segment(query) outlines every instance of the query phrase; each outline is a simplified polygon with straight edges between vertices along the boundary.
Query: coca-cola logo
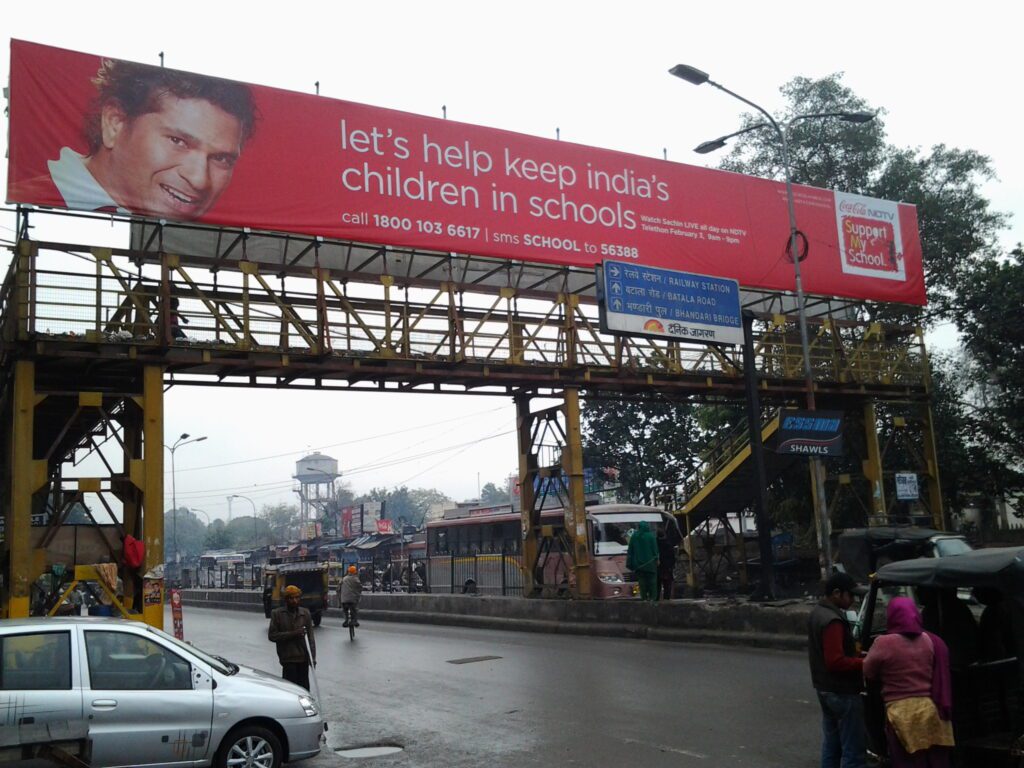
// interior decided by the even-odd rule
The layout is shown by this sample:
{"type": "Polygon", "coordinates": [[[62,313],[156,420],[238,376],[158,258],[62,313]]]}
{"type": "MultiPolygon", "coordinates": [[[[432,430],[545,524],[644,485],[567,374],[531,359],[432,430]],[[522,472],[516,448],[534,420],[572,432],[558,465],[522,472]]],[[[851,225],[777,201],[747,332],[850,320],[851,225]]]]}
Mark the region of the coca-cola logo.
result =
{"type": "Polygon", "coordinates": [[[844,213],[851,213],[855,215],[867,215],[867,207],[863,202],[842,201],[840,204],[840,211],[844,213]]]}

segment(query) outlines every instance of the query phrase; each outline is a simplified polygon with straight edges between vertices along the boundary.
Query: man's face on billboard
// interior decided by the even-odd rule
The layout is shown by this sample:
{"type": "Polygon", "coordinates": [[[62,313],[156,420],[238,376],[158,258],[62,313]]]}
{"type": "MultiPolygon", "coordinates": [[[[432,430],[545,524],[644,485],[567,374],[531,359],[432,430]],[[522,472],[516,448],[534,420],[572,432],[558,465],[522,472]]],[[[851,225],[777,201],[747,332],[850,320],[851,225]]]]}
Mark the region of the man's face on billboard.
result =
{"type": "Polygon", "coordinates": [[[102,121],[105,162],[99,181],[119,205],[135,213],[156,217],[191,220],[206,213],[229,183],[242,146],[242,129],[238,119],[206,100],[177,98],[171,94],[160,98],[160,110],[129,119],[117,105],[107,105],[103,110],[102,121]]]}

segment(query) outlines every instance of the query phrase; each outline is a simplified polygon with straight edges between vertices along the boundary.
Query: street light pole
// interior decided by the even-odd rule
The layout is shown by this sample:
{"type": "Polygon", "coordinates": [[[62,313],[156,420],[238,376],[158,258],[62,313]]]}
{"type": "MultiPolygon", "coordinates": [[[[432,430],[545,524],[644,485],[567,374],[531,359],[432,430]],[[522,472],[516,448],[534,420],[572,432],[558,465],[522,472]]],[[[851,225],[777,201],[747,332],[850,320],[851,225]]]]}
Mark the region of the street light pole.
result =
{"type": "MultiPolygon", "coordinates": [[[[206,436],[190,439],[189,433],[182,433],[178,439],[170,446],[164,445],[165,448],[170,451],[171,457],[172,480],[173,532],[172,538],[174,543],[175,559],[176,563],[180,563],[180,556],[176,532],[177,505],[176,500],[176,483],[175,460],[175,453],[178,448],[188,444],[207,440],[206,436]]],[[[176,578],[180,575],[176,568],[176,578]]]]}
{"type": "MultiPolygon", "coordinates": [[[[789,224],[789,238],[790,256],[794,265],[795,284],[807,410],[816,410],[813,374],[810,359],[810,346],[799,249],[799,238],[791,176],[788,133],[794,124],[802,120],[835,118],[860,125],[874,119],[875,114],[861,111],[842,111],[796,115],[782,127],[764,108],[710,79],[708,74],[691,66],[679,64],[668,71],[672,74],[694,85],[709,84],[753,108],[763,116],[766,122],[759,123],[719,138],[700,144],[694,151],[703,154],[724,147],[728,139],[765,127],[772,127],[778,139],[781,147],[789,224]]],[[[810,470],[814,487],[814,504],[822,579],[826,579],[831,575],[832,561],[829,520],[824,491],[824,468],[819,457],[811,456],[810,470]]]]}

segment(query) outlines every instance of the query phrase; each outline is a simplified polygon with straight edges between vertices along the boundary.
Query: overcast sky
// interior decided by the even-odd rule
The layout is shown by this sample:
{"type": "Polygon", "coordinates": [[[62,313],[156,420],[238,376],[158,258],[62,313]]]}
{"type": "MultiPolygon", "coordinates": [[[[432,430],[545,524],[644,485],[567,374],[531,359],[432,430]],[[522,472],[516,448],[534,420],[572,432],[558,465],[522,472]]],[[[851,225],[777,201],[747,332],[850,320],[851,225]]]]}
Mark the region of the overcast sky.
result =
{"type": "MultiPolygon", "coordinates": [[[[1022,13],[1014,3],[886,2],[830,3],[538,2],[516,2],[233,3],[202,3],[85,5],[59,2],[7,4],[3,16],[4,35],[40,43],[158,65],[161,50],[167,66],[308,93],[319,80],[321,95],[439,117],[445,104],[448,118],[550,138],[560,129],[562,140],[645,155],[713,167],[717,157],[692,154],[694,145],[737,128],[744,106],[711,87],[694,87],[667,74],[668,67],[681,62],[707,70],[716,81],[773,111],[783,104],[778,88],[795,76],[817,77],[844,71],[846,84],[884,115],[889,141],[894,145],[927,148],[938,143],[975,150],[991,157],[999,179],[984,190],[997,210],[1017,214],[1024,199],[1024,153],[1020,151],[1018,101],[1012,92],[1021,69],[1018,47],[1022,13]]],[[[343,474],[357,493],[376,486],[434,487],[458,499],[477,495],[478,482],[498,481],[516,469],[514,408],[504,398],[304,392],[176,387],[166,393],[166,442],[185,432],[208,439],[177,451],[177,501],[225,517],[228,494],[245,494],[258,505],[295,500],[290,481],[296,459],[316,448],[338,459],[343,474]]],[[[0,214],[0,240],[12,239],[13,213],[0,214]]],[[[1023,223],[1017,219],[1005,239],[1007,246],[1024,239],[1023,223]]],[[[10,55],[0,56],[0,78],[6,84],[10,55]]],[[[237,501],[235,514],[249,514],[248,502],[237,501]]],[[[172,489],[168,462],[167,502],[172,489]]]]}

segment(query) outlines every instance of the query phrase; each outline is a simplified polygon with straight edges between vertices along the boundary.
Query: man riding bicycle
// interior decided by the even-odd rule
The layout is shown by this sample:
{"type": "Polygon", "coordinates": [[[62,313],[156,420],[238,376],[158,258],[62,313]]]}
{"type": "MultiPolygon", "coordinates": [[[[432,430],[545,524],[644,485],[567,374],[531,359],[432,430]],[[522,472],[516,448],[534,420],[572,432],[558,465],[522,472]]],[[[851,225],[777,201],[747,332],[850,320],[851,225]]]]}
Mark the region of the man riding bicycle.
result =
{"type": "Polygon", "coordinates": [[[354,626],[358,627],[357,609],[363,586],[357,574],[357,569],[355,565],[349,565],[347,575],[343,578],[339,588],[339,600],[345,616],[344,627],[354,626]]]}

